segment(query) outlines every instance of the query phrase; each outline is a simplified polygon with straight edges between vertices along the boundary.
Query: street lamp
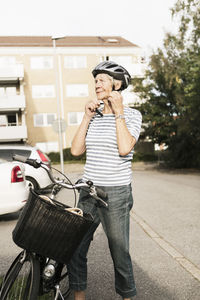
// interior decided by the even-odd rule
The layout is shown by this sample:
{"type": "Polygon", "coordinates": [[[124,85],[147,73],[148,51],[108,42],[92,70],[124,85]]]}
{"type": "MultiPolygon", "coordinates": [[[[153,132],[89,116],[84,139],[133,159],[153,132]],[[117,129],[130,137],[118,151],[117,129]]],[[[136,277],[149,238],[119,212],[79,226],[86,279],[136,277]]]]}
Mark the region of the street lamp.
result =
{"type": "Polygon", "coordinates": [[[62,133],[63,129],[62,130],[61,115],[60,101],[59,82],[58,66],[57,61],[56,44],[56,40],[58,40],[63,38],[66,36],[62,36],[56,37],[52,36],[53,45],[54,53],[55,75],[56,91],[57,105],[57,109],[58,127],[59,142],[60,158],[61,172],[64,173],[64,169],[63,150],[63,137],[62,133]]]}

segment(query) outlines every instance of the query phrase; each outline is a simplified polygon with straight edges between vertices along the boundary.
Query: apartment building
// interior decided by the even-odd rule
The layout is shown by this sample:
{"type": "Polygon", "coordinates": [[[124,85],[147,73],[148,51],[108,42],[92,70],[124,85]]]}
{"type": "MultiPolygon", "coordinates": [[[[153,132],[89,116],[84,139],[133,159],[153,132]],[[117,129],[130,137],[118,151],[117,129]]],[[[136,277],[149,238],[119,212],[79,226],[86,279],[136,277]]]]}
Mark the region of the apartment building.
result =
{"type": "MultiPolygon", "coordinates": [[[[132,76],[143,76],[145,66],[143,60],[140,47],[121,37],[117,36],[71,36],[53,40],[48,36],[5,36],[0,38],[0,143],[7,142],[17,142],[22,141],[27,142],[32,145],[38,145],[44,152],[59,151],[59,146],[58,127],[57,120],[62,119],[61,125],[62,131],[62,143],[64,148],[70,147],[74,135],[83,115],[85,103],[90,99],[95,98],[94,85],[94,80],[91,73],[92,69],[100,62],[104,60],[112,60],[121,64],[126,67],[132,76]]],[[[128,105],[138,100],[130,88],[123,92],[124,102],[128,105]]]]}

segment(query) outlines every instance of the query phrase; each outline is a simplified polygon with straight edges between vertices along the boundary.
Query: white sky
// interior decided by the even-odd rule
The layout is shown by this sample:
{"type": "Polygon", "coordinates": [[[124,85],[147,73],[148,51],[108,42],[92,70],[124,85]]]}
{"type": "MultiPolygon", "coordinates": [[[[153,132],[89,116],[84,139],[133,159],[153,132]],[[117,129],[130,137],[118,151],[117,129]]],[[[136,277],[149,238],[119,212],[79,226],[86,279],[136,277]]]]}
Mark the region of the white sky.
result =
{"type": "Polygon", "coordinates": [[[174,32],[175,24],[172,19],[170,9],[176,2],[176,0],[6,0],[1,2],[0,17],[0,35],[59,35],[119,35],[142,47],[146,54],[150,53],[151,49],[155,49],[161,45],[166,31],[174,32]]]}

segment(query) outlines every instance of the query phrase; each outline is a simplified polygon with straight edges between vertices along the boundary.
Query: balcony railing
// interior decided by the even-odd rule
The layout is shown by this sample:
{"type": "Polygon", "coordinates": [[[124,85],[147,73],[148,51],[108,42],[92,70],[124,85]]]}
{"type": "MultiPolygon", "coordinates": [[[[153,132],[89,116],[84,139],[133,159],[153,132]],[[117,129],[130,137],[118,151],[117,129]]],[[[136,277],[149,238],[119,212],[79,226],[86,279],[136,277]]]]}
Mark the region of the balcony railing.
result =
{"type": "Polygon", "coordinates": [[[16,123],[12,123],[8,125],[10,126],[0,126],[0,142],[6,142],[17,141],[26,140],[27,138],[27,126],[25,125],[16,125],[16,123]]]}
{"type": "Polygon", "coordinates": [[[16,95],[12,96],[0,96],[0,111],[13,111],[24,110],[26,106],[25,96],[23,95],[16,95]]]}
{"type": "Polygon", "coordinates": [[[17,64],[7,65],[0,66],[0,81],[3,82],[16,82],[21,79],[24,78],[24,65],[19,63],[15,63],[17,64]]]}

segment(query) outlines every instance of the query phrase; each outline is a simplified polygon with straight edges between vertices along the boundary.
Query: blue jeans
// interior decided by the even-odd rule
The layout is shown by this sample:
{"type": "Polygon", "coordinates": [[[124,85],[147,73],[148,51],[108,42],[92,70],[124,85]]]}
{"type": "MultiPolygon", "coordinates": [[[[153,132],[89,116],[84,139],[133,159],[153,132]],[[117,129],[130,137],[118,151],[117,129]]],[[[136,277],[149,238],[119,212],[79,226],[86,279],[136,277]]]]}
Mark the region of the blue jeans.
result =
{"type": "Polygon", "coordinates": [[[107,201],[108,205],[108,208],[97,206],[95,200],[89,196],[84,190],[80,192],[79,206],[84,212],[91,213],[94,218],[94,222],[90,229],[85,236],[74,255],[68,266],[70,287],[73,290],[78,291],[85,290],[87,286],[87,253],[94,233],[100,223],[101,222],[107,237],[110,251],[114,266],[115,278],[115,286],[116,292],[124,298],[129,298],[136,295],[136,290],[131,259],[129,252],[129,235],[130,215],[130,211],[133,205],[132,189],[130,185],[123,186],[99,187],[107,193],[108,197],[107,201]]]}

